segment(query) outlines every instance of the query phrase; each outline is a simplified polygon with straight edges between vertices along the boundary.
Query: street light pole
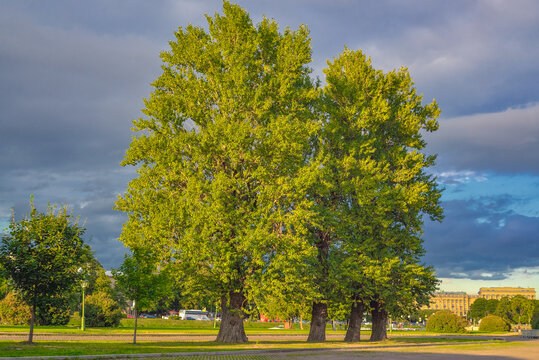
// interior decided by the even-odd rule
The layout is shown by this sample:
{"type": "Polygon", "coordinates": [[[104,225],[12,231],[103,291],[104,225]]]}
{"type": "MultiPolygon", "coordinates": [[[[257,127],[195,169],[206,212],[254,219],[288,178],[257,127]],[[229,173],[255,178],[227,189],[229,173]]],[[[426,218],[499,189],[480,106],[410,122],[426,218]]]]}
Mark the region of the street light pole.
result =
{"type": "Polygon", "coordinates": [[[81,330],[84,331],[85,331],[85,289],[87,285],[87,283],[88,282],[84,281],[82,283],[82,302],[81,321],[81,330]]]}

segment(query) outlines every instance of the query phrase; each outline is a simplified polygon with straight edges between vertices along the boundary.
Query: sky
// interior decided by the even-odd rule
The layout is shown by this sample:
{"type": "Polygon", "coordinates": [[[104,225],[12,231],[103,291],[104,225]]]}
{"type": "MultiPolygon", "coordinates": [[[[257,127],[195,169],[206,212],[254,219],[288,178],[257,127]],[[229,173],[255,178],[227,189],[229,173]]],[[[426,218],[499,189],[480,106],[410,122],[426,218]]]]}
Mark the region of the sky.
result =
{"type": "MultiPolygon", "coordinates": [[[[418,90],[427,102],[436,99],[442,111],[439,131],[427,135],[427,152],[439,154],[436,166],[430,169],[444,189],[442,200],[445,217],[442,223],[426,221],[424,235],[425,263],[433,266],[442,281],[441,290],[477,293],[480,287],[501,286],[539,287],[539,2],[532,0],[362,0],[239,0],[238,4],[248,11],[255,24],[265,17],[276,19],[282,29],[307,24],[312,36],[313,75],[323,80],[323,67],[346,48],[363,50],[375,67],[387,71],[404,66],[408,68],[418,90]]],[[[190,24],[206,26],[205,14],[213,15],[223,9],[221,0],[167,0],[19,1],[0,0],[0,228],[7,227],[13,209],[17,217],[28,212],[30,195],[34,195],[37,208],[44,210],[47,203],[69,205],[73,213],[85,221],[86,239],[105,268],[119,267],[126,249],[118,240],[126,215],[111,209],[118,195],[124,192],[135,170],[119,166],[132,136],[132,120],[142,116],[143,101],[152,91],[150,84],[161,73],[159,53],[166,50],[178,27],[190,24]]]]}

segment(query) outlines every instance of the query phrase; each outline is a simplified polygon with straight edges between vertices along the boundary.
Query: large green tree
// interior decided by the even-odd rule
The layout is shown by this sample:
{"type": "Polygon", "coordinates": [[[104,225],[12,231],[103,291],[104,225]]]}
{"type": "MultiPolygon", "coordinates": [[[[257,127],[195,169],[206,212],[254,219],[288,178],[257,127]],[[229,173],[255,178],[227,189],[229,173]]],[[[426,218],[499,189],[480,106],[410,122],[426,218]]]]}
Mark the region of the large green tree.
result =
{"type": "MultiPolygon", "coordinates": [[[[438,205],[440,194],[434,178],[426,173],[426,169],[434,163],[434,157],[421,152],[426,144],[422,137],[422,131],[436,131],[439,110],[435,102],[423,106],[421,95],[417,94],[407,69],[387,73],[373,68],[369,59],[361,52],[347,50],[331,62],[324,71],[327,83],[323,90],[321,106],[322,126],[313,158],[319,162],[316,180],[309,189],[317,214],[311,226],[312,244],[318,251],[314,262],[316,285],[321,296],[314,303],[309,341],[323,341],[328,302],[336,288],[333,273],[339,273],[339,263],[347,256],[352,263],[364,255],[377,262],[397,257],[406,263],[417,263],[423,252],[421,236],[424,214],[430,215],[433,220],[441,219],[441,209],[438,205]]],[[[364,286],[361,282],[363,267],[358,261],[357,266],[358,275],[354,281],[348,282],[352,313],[358,315],[361,311],[364,286]]],[[[350,275],[353,267],[348,266],[345,278],[351,279],[350,275]]]]}
{"type": "Polygon", "coordinates": [[[46,212],[40,212],[36,209],[33,200],[30,203],[31,210],[29,214],[17,222],[14,215],[9,227],[8,232],[2,239],[2,243],[0,247],[0,260],[15,290],[20,298],[31,307],[29,342],[33,342],[33,331],[36,320],[36,309],[53,309],[56,301],[63,298],[65,294],[73,291],[79,279],[78,269],[88,257],[89,249],[84,243],[81,237],[84,230],[68,211],[67,207],[60,207],[48,206],[46,212]]]}
{"type": "Polygon", "coordinates": [[[161,53],[163,73],[153,84],[155,90],[145,102],[145,117],[134,122],[134,130],[138,132],[126,154],[123,165],[139,165],[137,178],[130,182],[127,192],[118,199],[116,208],[129,213],[129,220],[124,226],[121,239],[127,247],[137,246],[157,249],[163,257],[172,257],[178,262],[182,279],[195,289],[203,287],[221,301],[222,321],[217,340],[221,342],[246,342],[247,338],[243,329],[242,310],[252,287],[260,286],[260,277],[271,256],[297,235],[293,225],[299,226],[305,199],[297,183],[300,170],[304,164],[310,136],[316,128],[310,111],[317,95],[309,77],[311,56],[310,39],[304,26],[295,31],[286,28],[281,34],[275,21],[264,19],[255,27],[246,11],[225,1],[222,15],[207,16],[208,30],[190,25],[177,31],[175,40],[170,42],[170,50],[161,53]]]}

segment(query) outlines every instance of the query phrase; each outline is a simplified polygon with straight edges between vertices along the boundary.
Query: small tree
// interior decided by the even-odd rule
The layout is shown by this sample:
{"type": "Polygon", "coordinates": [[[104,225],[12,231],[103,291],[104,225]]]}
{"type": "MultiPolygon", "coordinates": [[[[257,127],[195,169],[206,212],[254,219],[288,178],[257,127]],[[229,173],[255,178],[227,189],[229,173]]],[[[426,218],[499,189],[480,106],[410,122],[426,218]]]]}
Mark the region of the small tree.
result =
{"type": "Polygon", "coordinates": [[[120,307],[116,301],[107,293],[103,292],[98,292],[94,294],[86,297],[86,313],[85,318],[88,326],[95,327],[117,327],[120,323],[122,315],[120,307]]]}
{"type": "Polygon", "coordinates": [[[443,310],[437,312],[429,317],[427,321],[426,328],[427,331],[443,333],[457,333],[466,332],[465,328],[466,324],[465,320],[448,310],[443,310]]]}
{"type": "Polygon", "coordinates": [[[488,313],[487,307],[488,301],[487,299],[483,298],[477,298],[472,304],[468,313],[468,316],[470,319],[477,320],[484,318],[488,313]]]}
{"type": "Polygon", "coordinates": [[[496,312],[497,307],[499,303],[499,300],[497,299],[491,299],[487,300],[486,308],[487,314],[495,314],[496,312]]]}
{"type": "Polygon", "coordinates": [[[0,324],[5,325],[28,325],[31,315],[30,307],[23,302],[19,299],[17,297],[15,293],[9,293],[4,299],[0,300],[0,324]]]}
{"type": "Polygon", "coordinates": [[[113,269],[114,276],[117,281],[117,285],[123,292],[126,297],[134,303],[135,317],[133,344],[136,344],[136,340],[138,316],[140,311],[150,309],[158,303],[166,295],[170,293],[169,284],[171,283],[170,276],[166,268],[160,268],[158,259],[154,254],[147,250],[139,249],[135,248],[131,255],[126,255],[122,264],[119,269],[113,269]]]}
{"type": "Polygon", "coordinates": [[[499,301],[496,310],[495,315],[496,315],[511,323],[516,323],[513,319],[514,312],[512,308],[511,299],[508,297],[502,297],[499,301]]]}
{"type": "Polygon", "coordinates": [[[532,329],[539,329],[539,312],[535,312],[531,320],[531,323],[532,329]]]}
{"type": "Polygon", "coordinates": [[[519,325],[523,323],[530,323],[531,319],[533,315],[535,306],[534,301],[525,297],[521,295],[516,295],[511,300],[511,308],[513,312],[513,318],[514,322],[518,323],[519,325]]]}
{"type": "Polygon", "coordinates": [[[54,298],[73,290],[79,278],[77,270],[89,250],[81,238],[84,230],[72,217],[65,206],[58,208],[49,205],[45,213],[40,212],[34,207],[33,198],[30,202],[31,209],[30,214],[16,222],[14,213],[7,235],[3,236],[0,248],[0,262],[5,269],[19,297],[31,307],[31,315],[29,337],[28,343],[33,342],[33,331],[36,320],[36,308],[46,308],[54,298]]]}
{"type": "Polygon", "coordinates": [[[481,320],[479,330],[487,332],[495,332],[510,331],[511,327],[509,323],[501,317],[494,315],[488,315],[481,320]]]}

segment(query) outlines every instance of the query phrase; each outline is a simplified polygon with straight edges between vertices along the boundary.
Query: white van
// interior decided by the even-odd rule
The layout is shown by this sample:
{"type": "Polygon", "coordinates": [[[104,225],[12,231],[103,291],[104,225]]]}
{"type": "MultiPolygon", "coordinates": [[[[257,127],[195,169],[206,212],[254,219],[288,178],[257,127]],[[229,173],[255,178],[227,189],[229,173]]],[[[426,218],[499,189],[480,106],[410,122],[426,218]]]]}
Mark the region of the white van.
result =
{"type": "Polygon", "coordinates": [[[207,321],[211,320],[209,312],[201,310],[180,310],[179,315],[182,320],[207,320],[207,321]]]}

